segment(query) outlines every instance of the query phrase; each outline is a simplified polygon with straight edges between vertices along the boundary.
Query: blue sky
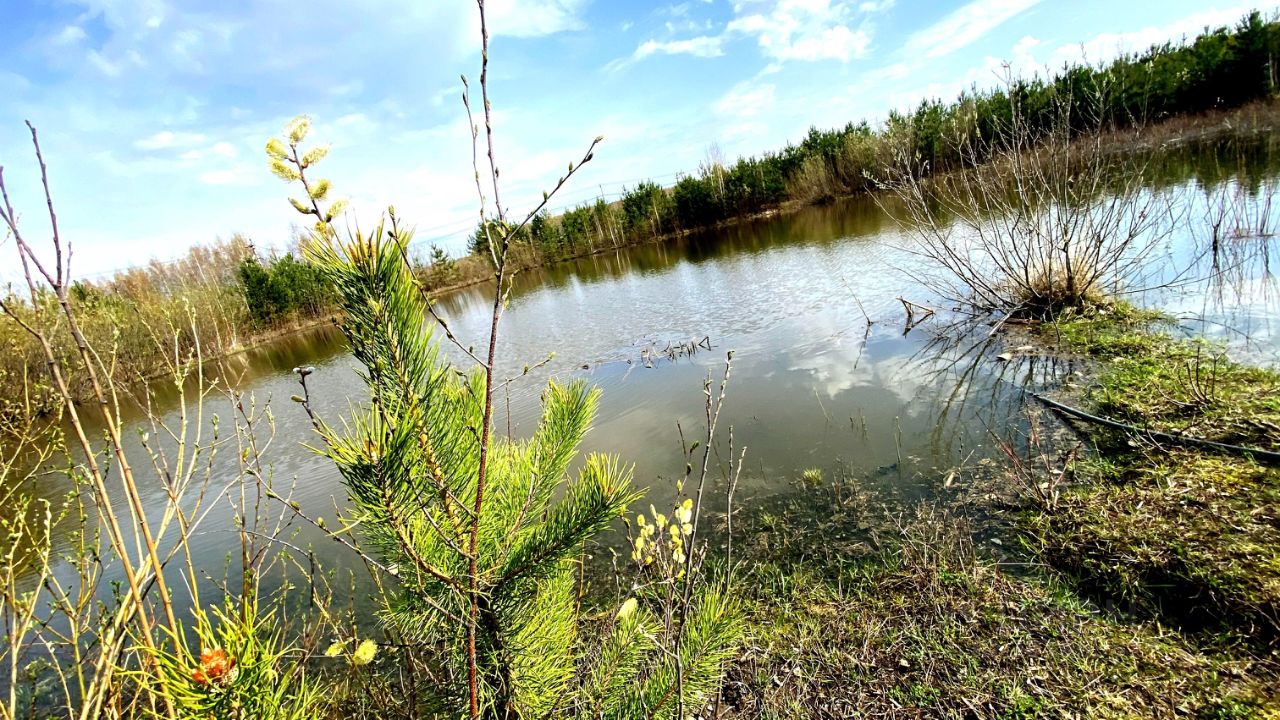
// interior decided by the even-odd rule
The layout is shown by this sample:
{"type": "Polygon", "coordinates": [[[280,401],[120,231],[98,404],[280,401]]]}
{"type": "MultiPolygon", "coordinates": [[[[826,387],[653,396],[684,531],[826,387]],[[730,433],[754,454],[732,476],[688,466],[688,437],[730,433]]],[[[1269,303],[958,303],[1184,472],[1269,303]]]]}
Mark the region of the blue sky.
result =
{"type": "MultiPolygon", "coordinates": [[[[30,118],[41,132],[64,236],[75,245],[77,276],[91,276],[180,254],[189,246],[243,231],[261,245],[284,245],[298,217],[286,202],[287,188],[267,171],[262,147],[294,114],[312,115],[315,138],[333,146],[322,168],[361,221],[371,222],[388,203],[417,225],[419,239],[433,239],[457,254],[476,216],[467,124],[459,98],[461,73],[476,79],[479,57],[474,3],[464,0],[390,0],[383,2],[251,0],[0,0],[0,155],[12,197],[32,238],[43,238],[42,199],[23,121],[30,118]]],[[[864,118],[874,122],[927,96],[953,97],[964,86],[996,84],[1003,61],[1025,74],[1083,57],[1093,62],[1235,20],[1257,4],[1187,0],[955,0],[689,0],[669,4],[624,0],[491,0],[493,98],[498,152],[508,204],[518,209],[537,198],[597,134],[606,140],[557,205],[609,195],[646,177],[667,184],[681,171],[693,171],[715,147],[726,160],[779,147],[814,125],[829,127],[864,118]]],[[[13,267],[8,239],[0,248],[0,267],[13,267]]]]}

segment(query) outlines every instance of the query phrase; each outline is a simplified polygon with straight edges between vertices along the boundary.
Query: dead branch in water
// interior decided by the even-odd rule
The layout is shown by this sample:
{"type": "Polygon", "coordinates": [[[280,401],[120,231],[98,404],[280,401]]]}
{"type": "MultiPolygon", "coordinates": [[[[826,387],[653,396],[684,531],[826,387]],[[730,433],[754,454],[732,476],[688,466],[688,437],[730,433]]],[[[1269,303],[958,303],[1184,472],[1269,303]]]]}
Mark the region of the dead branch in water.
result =
{"type": "Polygon", "coordinates": [[[1160,442],[1185,447],[1195,447],[1216,450],[1230,454],[1251,456],[1257,461],[1280,466],[1280,452],[1222,443],[1201,438],[1146,429],[1107,418],[1097,416],[1053,400],[1037,393],[1031,393],[1031,396],[1051,409],[1067,416],[1127,433],[1131,435],[1148,438],[1154,442],[1160,442]]]}
{"type": "Polygon", "coordinates": [[[901,302],[906,313],[906,322],[903,334],[905,335],[911,331],[916,325],[932,316],[936,314],[936,310],[930,307],[909,301],[900,296],[895,298],[901,302]],[[917,321],[915,314],[917,310],[922,313],[917,321]]]}

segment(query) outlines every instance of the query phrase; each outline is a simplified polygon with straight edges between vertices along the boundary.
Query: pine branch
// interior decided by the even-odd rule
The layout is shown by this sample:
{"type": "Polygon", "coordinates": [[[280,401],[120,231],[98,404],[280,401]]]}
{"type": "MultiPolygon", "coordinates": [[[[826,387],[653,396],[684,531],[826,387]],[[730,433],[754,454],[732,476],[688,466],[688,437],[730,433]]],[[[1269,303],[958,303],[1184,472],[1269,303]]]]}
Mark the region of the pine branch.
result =
{"type": "Polygon", "coordinates": [[[681,630],[678,656],[666,656],[660,665],[641,685],[637,692],[612,717],[618,720],[637,718],[661,718],[683,706],[687,712],[704,704],[720,680],[722,663],[731,659],[741,636],[743,617],[735,602],[711,586],[702,585],[693,608],[681,630]]]}
{"type": "Polygon", "coordinates": [[[627,490],[631,480],[631,469],[620,470],[616,459],[601,455],[591,455],[577,481],[570,484],[564,498],[550,510],[544,522],[532,531],[515,547],[499,575],[498,586],[526,575],[541,576],[554,567],[559,561],[576,553],[583,542],[604,529],[612,519],[621,516],[627,505],[640,496],[627,490]]]}
{"type": "Polygon", "coordinates": [[[543,416],[533,438],[525,446],[524,466],[512,476],[513,484],[502,488],[503,521],[508,525],[498,555],[500,563],[509,555],[521,535],[529,530],[529,524],[541,523],[555,490],[563,484],[568,464],[575,455],[595,413],[599,392],[579,380],[564,386],[551,382],[544,394],[543,416]]]}
{"type": "Polygon", "coordinates": [[[584,717],[597,718],[615,716],[638,683],[643,660],[655,647],[652,638],[658,634],[659,625],[655,619],[636,608],[632,599],[631,611],[623,617],[616,618],[596,657],[592,659],[591,668],[583,685],[581,706],[584,717]]]}

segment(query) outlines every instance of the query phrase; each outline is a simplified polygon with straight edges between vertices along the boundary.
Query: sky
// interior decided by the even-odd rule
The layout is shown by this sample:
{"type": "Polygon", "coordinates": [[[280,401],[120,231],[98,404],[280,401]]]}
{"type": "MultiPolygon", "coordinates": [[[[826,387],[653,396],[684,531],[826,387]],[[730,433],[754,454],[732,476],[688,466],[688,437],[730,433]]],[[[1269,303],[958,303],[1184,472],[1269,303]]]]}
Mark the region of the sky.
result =
{"type": "MultiPolygon", "coordinates": [[[[310,0],[0,0],[0,164],[29,241],[48,242],[47,217],[24,119],[38,126],[63,237],[74,246],[76,277],[96,278],[127,267],[184,255],[188,247],[243,232],[260,247],[284,247],[300,218],[286,201],[291,189],[268,171],[263,146],[296,114],[310,115],[312,139],[332,146],[319,171],[351,205],[351,219],[368,226],[389,205],[416,228],[421,248],[434,242],[459,255],[478,216],[468,125],[461,101],[463,74],[477,84],[480,57],[477,12],[471,0],[310,0]]],[[[695,0],[659,4],[627,0],[489,0],[491,90],[504,204],[524,210],[601,134],[605,141],[552,208],[618,194],[644,178],[667,184],[715,154],[729,161],[797,142],[810,126],[833,127],[864,119],[874,123],[927,97],[953,98],[963,88],[999,84],[1005,64],[1023,76],[1074,61],[1096,62],[1236,21],[1253,7],[1272,13],[1274,5],[1196,0],[695,0]]],[[[14,268],[12,241],[0,242],[0,268],[14,268]]]]}

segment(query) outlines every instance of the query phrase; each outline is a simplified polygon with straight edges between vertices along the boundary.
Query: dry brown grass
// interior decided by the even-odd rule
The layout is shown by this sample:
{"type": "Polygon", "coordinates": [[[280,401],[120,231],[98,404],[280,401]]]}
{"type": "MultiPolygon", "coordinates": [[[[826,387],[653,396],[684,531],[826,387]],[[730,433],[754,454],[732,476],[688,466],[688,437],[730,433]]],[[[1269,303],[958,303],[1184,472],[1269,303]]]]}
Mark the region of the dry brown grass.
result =
{"type": "Polygon", "coordinates": [[[1210,141],[1227,137],[1244,137],[1269,135],[1280,127],[1280,97],[1251,102],[1239,108],[1179,116],[1143,127],[1109,133],[1104,138],[1107,148],[1114,153],[1138,148],[1153,149],[1210,141]]]}

